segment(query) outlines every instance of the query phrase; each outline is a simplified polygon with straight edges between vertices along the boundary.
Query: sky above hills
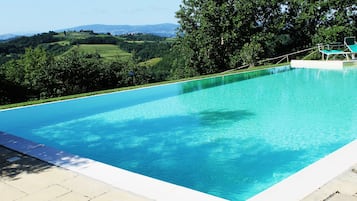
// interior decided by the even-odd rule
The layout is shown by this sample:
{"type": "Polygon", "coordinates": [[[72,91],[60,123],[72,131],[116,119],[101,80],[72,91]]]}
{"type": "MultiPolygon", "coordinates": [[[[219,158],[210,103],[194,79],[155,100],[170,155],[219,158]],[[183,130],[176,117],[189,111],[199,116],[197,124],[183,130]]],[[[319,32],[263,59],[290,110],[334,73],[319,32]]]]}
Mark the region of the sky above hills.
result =
{"type": "Polygon", "coordinates": [[[166,23],[178,23],[174,13],[179,10],[179,6],[182,0],[62,0],[58,1],[50,0],[3,0],[0,4],[0,34],[17,33],[27,33],[31,32],[35,33],[68,28],[81,25],[96,24],[119,25],[140,25],[166,23]]]}

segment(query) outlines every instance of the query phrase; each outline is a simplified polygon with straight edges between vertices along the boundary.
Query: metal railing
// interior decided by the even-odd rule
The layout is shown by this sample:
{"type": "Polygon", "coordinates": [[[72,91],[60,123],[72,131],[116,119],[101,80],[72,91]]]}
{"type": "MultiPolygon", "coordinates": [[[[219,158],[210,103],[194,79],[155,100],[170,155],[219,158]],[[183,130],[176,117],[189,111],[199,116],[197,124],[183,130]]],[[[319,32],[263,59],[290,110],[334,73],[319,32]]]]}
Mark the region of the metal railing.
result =
{"type": "MultiPolygon", "coordinates": [[[[312,47],[310,48],[306,48],[308,49],[301,50],[291,53],[286,54],[279,56],[271,58],[264,59],[256,62],[259,65],[264,64],[264,63],[278,60],[278,62],[272,64],[277,64],[281,63],[286,60],[286,62],[288,62],[290,61],[292,56],[309,51],[313,50],[315,49],[316,51],[318,50],[317,47],[312,47]]],[[[249,67],[250,65],[251,64],[248,64],[244,65],[234,69],[235,70],[237,70],[249,67]]],[[[311,52],[308,56],[310,56],[312,54],[316,52],[314,51],[315,52],[311,52]]]]}

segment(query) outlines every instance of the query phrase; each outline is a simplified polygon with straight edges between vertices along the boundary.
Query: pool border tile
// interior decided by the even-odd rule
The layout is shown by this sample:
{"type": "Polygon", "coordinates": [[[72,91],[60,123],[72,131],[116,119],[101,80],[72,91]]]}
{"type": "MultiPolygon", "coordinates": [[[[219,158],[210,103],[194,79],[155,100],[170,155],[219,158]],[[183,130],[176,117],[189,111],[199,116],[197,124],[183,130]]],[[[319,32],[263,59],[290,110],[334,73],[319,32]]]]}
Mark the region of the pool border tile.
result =
{"type": "MultiPolygon", "coordinates": [[[[6,133],[0,131],[0,145],[17,151],[39,159],[49,163],[98,180],[118,188],[158,201],[174,200],[224,201],[225,199],[166,182],[122,169],[89,159],[81,157],[41,144],[36,143],[20,137],[6,133]]],[[[350,143],[285,179],[262,192],[247,200],[251,201],[282,200],[301,200],[331,180],[357,163],[357,158],[352,156],[357,152],[357,139],[350,143]]]]}
{"type": "Polygon", "coordinates": [[[225,201],[225,199],[191,189],[166,182],[146,176],[135,173],[96,161],[75,155],[41,144],[36,143],[17,136],[0,131],[0,145],[28,155],[35,158],[45,161],[49,163],[81,174],[98,180],[123,190],[152,199],[159,201],[168,201],[166,200],[175,201],[187,200],[204,201],[225,201]]]}

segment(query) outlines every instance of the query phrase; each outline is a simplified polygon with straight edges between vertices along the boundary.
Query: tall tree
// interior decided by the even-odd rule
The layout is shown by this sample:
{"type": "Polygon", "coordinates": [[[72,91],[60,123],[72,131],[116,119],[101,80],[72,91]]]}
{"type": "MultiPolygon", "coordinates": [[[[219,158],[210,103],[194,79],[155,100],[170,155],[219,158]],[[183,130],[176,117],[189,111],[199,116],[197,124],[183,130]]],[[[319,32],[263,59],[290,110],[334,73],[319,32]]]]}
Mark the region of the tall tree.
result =
{"type": "Polygon", "coordinates": [[[182,56],[185,60],[185,68],[190,67],[200,74],[204,74],[222,71],[227,69],[247,62],[253,66],[255,61],[263,52],[265,57],[269,57],[307,47],[314,45],[318,42],[335,40],[342,41],[344,36],[352,35],[356,34],[356,23],[357,7],[354,0],[339,1],[337,0],[311,1],[297,0],[274,0],[270,1],[260,0],[249,1],[245,0],[183,0],[182,4],[176,16],[179,20],[180,26],[178,34],[179,39],[178,44],[181,49],[182,56]]]}
{"type": "Polygon", "coordinates": [[[235,37],[229,34],[229,27],[233,27],[233,19],[231,16],[231,11],[233,8],[233,1],[218,1],[210,0],[206,1],[200,0],[184,0],[179,10],[176,14],[179,19],[179,22],[181,26],[179,30],[180,44],[186,51],[189,58],[188,65],[191,65],[198,73],[203,74],[216,72],[221,68],[226,68],[227,60],[230,56],[226,50],[228,46],[227,44],[235,37]]]}
{"type": "Polygon", "coordinates": [[[355,0],[350,0],[340,1],[336,0],[314,1],[313,2],[301,0],[291,0],[286,2],[286,10],[288,25],[286,31],[290,36],[292,40],[291,48],[312,46],[319,42],[326,42],[324,43],[342,41],[345,36],[355,35],[357,28],[356,22],[357,8],[355,0]]]}
{"type": "Polygon", "coordinates": [[[30,90],[39,91],[41,91],[46,85],[45,78],[46,80],[46,68],[51,65],[53,61],[53,57],[48,54],[45,50],[39,47],[35,48],[36,49],[28,48],[26,49],[25,53],[19,61],[21,68],[23,68],[24,76],[23,84],[30,90]]]}
{"type": "MultiPolygon", "coordinates": [[[[188,60],[186,64],[194,68],[200,74],[212,73],[226,70],[239,61],[236,56],[240,54],[240,50],[245,44],[249,47],[251,43],[256,44],[265,43],[267,37],[271,37],[270,32],[275,33],[274,31],[281,29],[284,24],[275,16],[280,15],[281,5],[278,1],[268,1],[258,0],[254,1],[234,0],[205,0],[183,0],[180,10],[175,14],[179,20],[180,26],[178,35],[179,37],[179,44],[184,51],[188,60]]],[[[263,45],[264,47],[269,45],[263,45]]]]}

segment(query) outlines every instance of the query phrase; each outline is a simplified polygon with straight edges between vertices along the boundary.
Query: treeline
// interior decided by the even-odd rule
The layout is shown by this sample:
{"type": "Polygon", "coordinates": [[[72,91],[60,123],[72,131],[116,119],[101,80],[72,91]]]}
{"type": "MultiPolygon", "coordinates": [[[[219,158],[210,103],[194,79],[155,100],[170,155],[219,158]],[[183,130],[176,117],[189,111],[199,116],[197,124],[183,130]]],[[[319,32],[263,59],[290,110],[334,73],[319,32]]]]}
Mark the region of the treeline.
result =
{"type": "Polygon", "coordinates": [[[220,72],[244,65],[254,66],[259,58],[267,58],[310,47],[322,42],[326,43],[340,41],[346,36],[355,36],[357,32],[357,8],[354,0],[339,1],[331,0],[324,1],[284,0],[275,0],[269,1],[261,0],[249,1],[227,0],[185,0],[176,14],[180,25],[176,39],[170,40],[156,36],[141,34],[130,34],[122,36],[113,36],[109,34],[97,34],[92,31],[81,31],[86,37],[79,37],[68,32],[60,33],[51,32],[28,37],[23,37],[0,43],[0,104],[67,95],[71,94],[160,81],[220,72]],[[74,50],[67,53],[69,48],[82,44],[114,44],[133,55],[129,60],[106,61],[98,54],[85,54],[74,50]],[[160,62],[150,67],[140,67],[139,62],[158,57],[162,58],[160,62]],[[63,46],[60,41],[66,41],[63,46]]]}
{"type": "Polygon", "coordinates": [[[164,41],[167,39],[164,37],[158,36],[150,34],[137,33],[134,33],[130,34],[126,34],[119,36],[122,38],[128,41],[159,41],[164,41]]]}
{"type": "MultiPolygon", "coordinates": [[[[20,57],[20,55],[24,54],[26,48],[34,48],[42,44],[49,44],[53,42],[56,42],[60,40],[60,38],[53,37],[58,34],[56,33],[51,31],[51,32],[39,34],[29,37],[24,36],[15,38],[8,41],[0,41],[0,65],[12,59],[16,59],[20,57]]],[[[63,50],[60,52],[63,52],[67,50],[63,48],[63,46],[56,44],[51,44],[53,45],[48,45],[44,48],[53,49],[59,49],[63,50]]]]}
{"type": "Polygon", "coordinates": [[[126,42],[124,41],[119,43],[119,47],[124,50],[133,54],[134,59],[139,62],[146,61],[153,58],[161,57],[166,54],[168,53],[172,46],[172,43],[166,42],[166,41],[146,42],[148,41],[138,43],[134,42],[126,42]]]}
{"type": "Polygon", "coordinates": [[[168,41],[163,37],[146,34],[128,34],[117,37],[109,34],[98,34],[91,31],[82,31],[78,33],[88,34],[87,36],[82,38],[73,38],[69,35],[76,32],[64,32],[64,37],[60,37],[59,33],[53,32],[38,34],[31,37],[21,37],[8,41],[0,42],[0,65],[12,59],[17,59],[24,53],[26,48],[35,48],[39,46],[49,53],[55,55],[60,55],[67,51],[72,47],[76,45],[87,44],[107,44],[118,45],[123,50],[133,54],[133,59],[138,62],[142,62],[154,58],[161,57],[169,51],[173,44],[173,42],[168,41]],[[69,45],[62,45],[55,42],[68,41],[69,45]]]}
{"type": "Polygon", "coordinates": [[[195,74],[206,74],[219,72],[246,64],[253,66],[258,58],[267,58],[310,47],[318,43],[341,42],[345,36],[355,36],[357,32],[357,9],[355,0],[338,1],[334,0],[315,1],[295,0],[273,0],[269,1],[263,0],[246,1],[236,0],[185,0],[176,14],[180,24],[177,45],[177,61],[181,64],[184,71],[195,74]]]}
{"type": "Polygon", "coordinates": [[[143,84],[171,79],[170,73],[170,69],[159,65],[149,66],[138,65],[139,63],[154,58],[163,57],[170,52],[173,43],[161,37],[143,34],[131,34],[120,36],[113,36],[109,34],[97,34],[90,31],[83,31],[78,33],[64,32],[63,37],[58,33],[52,32],[40,34],[30,37],[22,37],[0,43],[0,104],[5,104],[38,99],[56,97],[99,90],[143,84]],[[133,54],[129,59],[106,60],[97,53],[90,54],[81,52],[76,48],[69,51],[72,47],[83,44],[109,44],[118,45],[121,49],[133,54]],[[56,42],[67,41],[64,46],[56,42]],[[79,37],[75,34],[84,34],[79,37]]]}
{"type": "Polygon", "coordinates": [[[4,104],[38,99],[62,96],[93,91],[127,86],[144,84],[157,81],[150,67],[139,67],[132,61],[125,61],[119,60],[110,62],[106,62],[100,59],[100,55],[96,54],[86,54],[73,50],[61,57],[54,57],[46,52],[43,48],[38,47],[36,48],[27,48],[25,53],[20,59],[12,60],[1,66],[0,71],[0,104],[4,104]]]}
{"type": "Polygon", "coordinates": [[[161,57],[169,52],[170,48],[171,48],[173,43],[166,41],[165,37],[156,36],[148,34],[140,34],[142,33],[135,34],[131,34],[121,35],[120,37],[116,37],[109,34],[105,35],[100,35],[99,37],[96,33],[91,33],[93,36],[81,39],[76,39],[71,41],[71,45],[90,44],[109,44],[118,45],[121,49],[125,51],[133,54],[133,58],[138,62],[142,62],[154,58],[161,57]]]}

